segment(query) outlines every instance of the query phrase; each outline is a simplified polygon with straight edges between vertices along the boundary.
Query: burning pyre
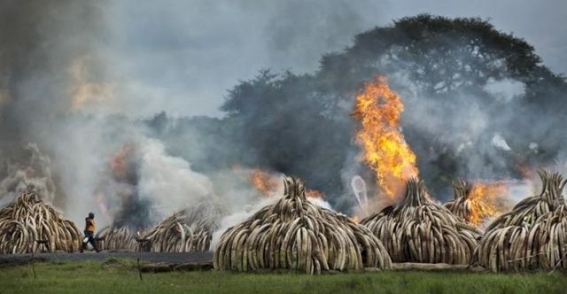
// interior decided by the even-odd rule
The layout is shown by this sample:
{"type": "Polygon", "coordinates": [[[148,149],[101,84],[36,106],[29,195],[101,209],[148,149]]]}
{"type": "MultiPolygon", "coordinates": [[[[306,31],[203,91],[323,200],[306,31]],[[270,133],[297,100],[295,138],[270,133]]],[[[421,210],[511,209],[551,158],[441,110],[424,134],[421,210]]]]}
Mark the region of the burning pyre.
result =
{"type": "Polygon", "coordinates": [[[400,119],[404,106],[399,95],[390,89],[385,77],[377,76],[374,80],[366,84],[364,90],[357,95],[355,109],[352,115],[360,120],[361,128],[356,135],[357,139],[363,150],[363,159],[375,172],[378,184],[391,202],[395,202],[395,195],[399,195],[402,190],[404,181],[409,178],[418,176],[418,171],[416,165],[416,156],[405,141],[403,135],[400,131],[400,119]]]}
{"type": "Polygon", "coordinates": [[[19,196],[22,191],[26,190],[28,186],[33,186],[38,197],[42,200],[51,203],[55,200],[56,188],[51,172],[50,165],[50,158],[41,153],[37,145],[31,143],[26,145],[21,150],[17,150],[15,158],[8,158],[6,161],[6,169],[4,174],[4,170],[0,170],[0,176],[6,176],[0,182],[0,206],[9,203],[19,196]]]}
{"type": "Polygon", "coordinates": [[[95,236],[100,250],[114,250],[135,251],[139,251],[139,245],[134,238],[138,235],[131,228],[127,227],[120,227],[112,225],[113,226],[107,226],[99,230],[95,236]]]}
{"type": "MultiPolygon", "coordinates": [[[[281,187],[279,176],[273,174],[263,170],[255,169],[251,171],[249,178],[250,184],[263,196],[270,197],[278,195],[278,191],[281,187]]],[[[325,194],[321,191],[313,189],[307,189],[305,192],[307,198],[325,198],[325,194]]]]}
{"type": "Polygon", "coordinates": [[[135,238],[139,235],[138,231],[148,228],[149,211],[150,203],[139,198],[137,191],[138,180],[137,165],[137,157],[135,145],[131,142],[127,142],[110,158],[107,173],[109,176],[105,177],[108,182],[100,184],[102,188],[114,187],[100,194],[109,194],[114,193],[119,202],[112,205],[118,208],[114,212],[112,224],[101,229],[97,232],[95,237],[98,241],[99,249],[106,250],[124,250],[131,251],[140,250],[139,245],[135,238]]]}
{"type": "Polygon", "coordinates": [[[563,190],[567,182],[557,173],[551,174],[546,171],[539,171],[539,175],[543,184],[541,192],[537,195],[526,198],[514,206],[512,210],[498,217],[490,224],[475,253],[475,262],[494,271],[506,271],[522,269],[553,269],[557,267],[567,269],[567,205],[562,195],[563,190]]]}
{"type": "Polygon", "coordinates": [[[363,149],[363,159],[375,172],[378,183],[390,205],[378,212],[361,220],[361,224],[367,227],[383,242],[394,262],[446,263],[455,264],[468,264],[476,244],[477,232],[448,211],[430,200],[421,181],[417,180],[418,170],[416,166],[416,156],[405,141],[400,129],[400,117],[404,107],[400,97],[390,89],[385,78],[378,76],[372,81],[366,84],[364,89],[357,95],[354,116],[360,120],[361,128],[356,136],[363,149]],[[396,197],[402,194],[405,181],[405,197],[398,203],[396,197]]]}
{"type": "Polygon", "coordinates": [[[373,236],[367,229],[353,222],[349,218],[313,204],[306,198],[304,185],[297,179],[285,177],[284,181],[285,189],[284,196],[273,205],[264,207],[245,221],[230,228],[222,234],[214,254],[214,265],[217,270],[253,271],[263,269],[283,269],[303,271],[310,274],[331,270],[348,270],[369,267],[390,268],[391,260],[380,241],[373,236]]]}
{"type": "Polygon", "coordinates": [[[502,211],[504,206],[502,197],[506,192],[506,186],[502,183],[477,183],[474,185],[463,180],[458,180],[453,183],[454,195],[454,199],[444,204],[446,208],[459,217],[472,225],[479,226],[483,220],[497,215],[502,211]]]}
{"type": "Polygon", "coordinates": [[[218,204],[208,199],[202,199],[198,204],[190,208],[179,211],[163,221],[151,230],[145,233],[143,237],[138,241],[150,243],[141,249],[155,252],[194,252],[211,251],[211,245],[212,235],[220,226],[220,220],[222,216],[226,215],[226,211],[218,204]]]}
{"type": "Polygon", "coordinates": [[[103,228],[97,232],[95,236],[99,243],[99,249],[104,250],[125,250],[130,251],[139,250],[139,245],[135,238],[139,236],[139,231],[142,231],[147,228],[149,215],[148,214],[149,204],[137,198],[137,195],[126,194],[121,195],[122,199],[121,207],[112,224],[103,228]]]}
{"type": "Polygon", "coordinates": [[[279,182],[277,178],[269,173],[258,169],[256,169],[251,171],[249,178],[249,181],[256,190],[263,195],[267,196],[271,195],[277,191],[278,186],[279,182]]]}
{"type": "Polygon", "coordinates": [[[78,251],[82,237],[81,233],[75,224],[71,221],[63,218],[63,215],[52,206],[43,202],[33,189],[27,189],[18,196],[14,201],[4,208],[0,209],[0,254],[16,254],[36,252],[39,249],[43,249],[38,247],[41,241],[46,244],[44,249],[49,252],[61,251],[70,252],[74,252],[78,251]]]}
{"type": "Polygon", "coordinates": [[[401,202],[395,205],[387,207],[381,211],[361,220],[360,224],[369,228],[375,236],[382,241],[394,262],[442,263],[455,264],[468,264],[476,247],[478,234],[474,227],[467,225],[445,208],[431,201],[421,181],[414,178],[407,181],[405,196],[401,202]]]}

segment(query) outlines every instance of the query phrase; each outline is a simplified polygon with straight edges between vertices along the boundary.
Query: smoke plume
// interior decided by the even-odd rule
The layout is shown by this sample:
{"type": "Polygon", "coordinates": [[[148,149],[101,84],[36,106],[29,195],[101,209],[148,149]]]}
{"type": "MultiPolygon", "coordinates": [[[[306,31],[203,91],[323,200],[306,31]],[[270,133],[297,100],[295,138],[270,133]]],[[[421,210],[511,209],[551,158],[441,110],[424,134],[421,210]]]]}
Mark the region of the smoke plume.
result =
{"type": "Polygon", "coordinates": [[[102,216],[100,224],[146,227],[183,208],[205,199],[228,206],[225,227],[246,213],[259,199],[244,176],[255,168],[301,177],[308,188],[322,191],[333,208],[348,214],[357,203],[350,184],[355,175],[364,180],[370,198],[378,188],[371,172],[360,159],[360,148],[353,139],[359,124],[351,115],[357,91],[376,74],[385,75],[406,106],[400,129],[417,156],[420,173],[437,199],[448,198],[451,181],[457,177],[472,179],[521,179],[523,169],[544,166],[567,154],[562,145],[566,138],[560,127],[567,89],[565,79],[546,68],[530,44],[512,35],[498,31],[489,22],[476,19],[446,19],[424,15],[403,19],[384,26],[382,2],[333,0],[325,3],[294,1],[251,4],[247,1],[171,1],[166,5],[159,3],[54,0],[34,1],[5,0],[0,3],[0,149],[0,205],[10,201],[14,194],[33,183],[45,200],[54,202],[74,220],[80,220],[91,210],[102,216]],[[127,143],[135,146],[125,166],[126,176],[117,175],[113,160],[127,143]],[[210,14],[218,17],[220,21],[210,21],[210,14]],[[215,117],[191,116],[204,113],[215,117]]]}

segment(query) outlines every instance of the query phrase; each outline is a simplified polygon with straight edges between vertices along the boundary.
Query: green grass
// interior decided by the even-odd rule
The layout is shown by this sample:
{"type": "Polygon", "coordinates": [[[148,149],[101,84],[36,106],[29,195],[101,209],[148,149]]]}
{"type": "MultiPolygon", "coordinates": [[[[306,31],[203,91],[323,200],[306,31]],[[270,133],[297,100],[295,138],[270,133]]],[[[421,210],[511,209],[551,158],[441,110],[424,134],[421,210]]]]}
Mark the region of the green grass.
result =
{"type": "Polygon", "coordinates": [[[567,293],[567,277],[561,273],[500,274],[451,272],[440,273],[426,272],[396,272],[388,271],[369,273],[356,273],[314,276],[298,274],[249,274],[212,271],[196,272],[145,273],[141,282],[134,261],[122,260],[110,260],[105,262],[93,261],[55,263],[35,263],[35,278],[30,265],[0,268],[0,293],[82,293],[110,293],[114,294],[127,293],[331,293],[335,294],[346,293],[471,293],[479,294],[490,293],[567,293]]]}

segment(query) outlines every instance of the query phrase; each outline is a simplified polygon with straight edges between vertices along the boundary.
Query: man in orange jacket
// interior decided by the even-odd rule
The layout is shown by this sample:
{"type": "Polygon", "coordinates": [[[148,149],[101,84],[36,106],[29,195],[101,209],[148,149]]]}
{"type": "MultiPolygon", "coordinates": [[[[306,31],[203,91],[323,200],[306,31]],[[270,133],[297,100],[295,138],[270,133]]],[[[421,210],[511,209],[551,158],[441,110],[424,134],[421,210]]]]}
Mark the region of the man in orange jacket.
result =
{"type": "Polygon", "coordinates": [[[100,252],[100,250],[97,246],[96,242],[94,238],[94,233],[96,229],[96,223],[94,219],[94,213],[90,212],[87,218],[85,218],[85,227],[84,232],[85,238],[84,238],[82,243],[81,252],[87,247],[87,243],[90,243],[94,249],[98,252],[100,252]]]}

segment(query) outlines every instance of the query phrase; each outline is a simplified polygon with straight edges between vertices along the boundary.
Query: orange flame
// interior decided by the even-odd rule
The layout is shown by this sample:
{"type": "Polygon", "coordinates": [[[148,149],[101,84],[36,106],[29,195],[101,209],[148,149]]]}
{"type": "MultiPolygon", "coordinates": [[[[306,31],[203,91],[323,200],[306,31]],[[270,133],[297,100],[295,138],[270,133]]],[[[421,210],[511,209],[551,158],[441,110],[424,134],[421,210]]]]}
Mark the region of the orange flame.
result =
{"type": "Polygon", "coordinates": [[[306,193],[306,197],[313,198],[321,198],[321,199],[325,197],[325,195],[322,191],[316,190],[306,190],[305,195],[306,193]]]}
{"type": "Polygon", "coordinates": [[[378,183],[390,200],[394,200],[394,196],[399,194],[405,180],[418,175],[418,170],[416,166],[416,156],[405,141],[400,129],[400,116],[404,106],[399,96],[389,88],[385,77],[377,76],[374,80],[366,84],[364,90],[357,95],[355,110],[353,115],[361,121],[362,128],[356,135],[358,142],[363,148],[363,160],[375,171],[378,183]]]}
{"type": "MultiPolygon", "coordinates": [[[[280,184],[280,179],[274,175],[266,171],[256,169],[251,172],[249,179],[250,183],[264,196],[271,196],[275,194],[280,184]]],[[[313,198],[324,198],[325,194],[321,191],[308,189],[305,192],[306,197],[313,198]]]]}
{"type": "Polygon", "coordinates": [[[528,165],[520,164],[519,164],[516,169],[523,179],[533,179],[537,176],[536,169],[528,165]]]}
{"type": "Polygon", "coordinates": [[[468,197],[470,204],[470,210],[467,221],[478,226],[482,221],[482,220],[488,217],[496,216],[506,210],[507,203],[503,196],[506,195],[508,190],[506,185],[501,182],[494,182],[490,183],[475,183],[468,197]]]}
{"type": "Polygon", "coordinates": [[[253,170],[249,178],[250,183],[263,195],[268,196],[274,193],[277,188],[278,184],[278,179],[269,173],[265,171],[259,170],[255,169],[257,170],[253,170]]]}
{"type": "Polygon", "coordinates": [[[133,143],[129,142],[125,142],[121,148],[114,154],[111,157],[109,161],[109,165],[115,179],[122,180],[128,180],[131,175],[132,171],[130,169],[129,162],[132,158],[130,157],[133,155],[135,147],[133,143]]]}

